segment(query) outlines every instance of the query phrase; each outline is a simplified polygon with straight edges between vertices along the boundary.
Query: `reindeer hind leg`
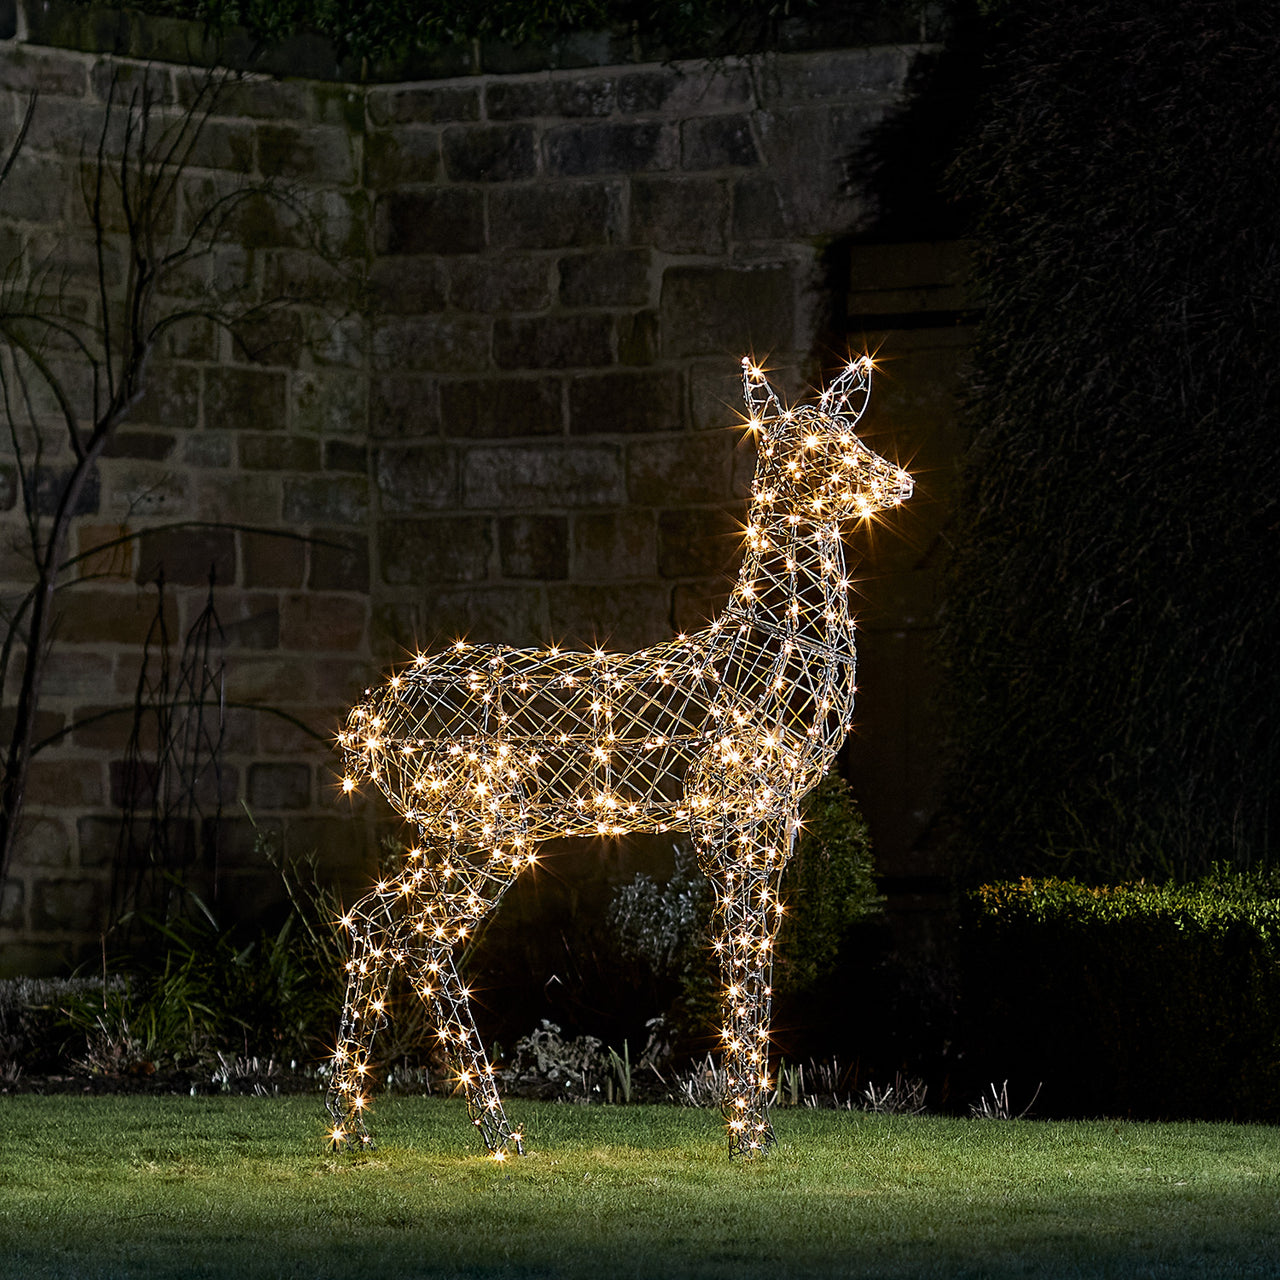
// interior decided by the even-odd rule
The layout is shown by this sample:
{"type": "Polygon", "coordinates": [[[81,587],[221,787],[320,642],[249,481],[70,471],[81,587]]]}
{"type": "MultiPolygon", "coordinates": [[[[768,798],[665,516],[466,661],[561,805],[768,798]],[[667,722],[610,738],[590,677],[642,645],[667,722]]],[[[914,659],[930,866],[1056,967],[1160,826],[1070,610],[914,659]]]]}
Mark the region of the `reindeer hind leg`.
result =
{"type": "Polygon", "coordinates": [[[374,1146],[365,1122],[371,1068],[370,1057],[375,1034],[386,1022],[387,988],[396,948],[395,893],[382,890],[365,895],[344,919],[353,937],[352,953],[346,967],[348,975],[345,998],[325,1104],[334,1122],[329,1138],[334,1146],[369,1150],[374,1146]]]}
{"type": "Polygon", "coordinates": [[[515,877],[515,862],[502,862],[496,852],[487,864],[458,857],[456,849],[447,863],[429,868],[422,879],[423,906],[415,928],[428,950],[411,975],[417,994],[428,1004],[442,1044],[468,1108],[469,1117],[493,1157],[504,1160],[508,1150],[523,1155],[523,1134],[510,1124],[503,1109],[494,1074],[475,1023],[470,996],[456,968],[453,950],[494,908],[515,877]]]}

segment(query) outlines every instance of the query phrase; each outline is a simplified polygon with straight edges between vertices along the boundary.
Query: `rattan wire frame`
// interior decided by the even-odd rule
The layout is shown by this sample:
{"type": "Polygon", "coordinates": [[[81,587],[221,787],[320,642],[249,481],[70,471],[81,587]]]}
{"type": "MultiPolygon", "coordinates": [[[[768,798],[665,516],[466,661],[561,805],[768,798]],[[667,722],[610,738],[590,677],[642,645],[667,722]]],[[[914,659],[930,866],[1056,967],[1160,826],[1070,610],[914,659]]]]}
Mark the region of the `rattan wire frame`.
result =
{"type": "Polygon", "coordinates": [[[417,654],[354,707],[340,736],[347,792],[371,782],[418,833],[399,873],[379,884],[343,917],[353,945],[328,1097],[333,1144],[367,1148],[373,1038],[385,1020],[388,980],[401,966],[426,1004],[483,1143],[496,1158],[523,1151],[523,1135],[509,1124],[453,957],[549,837],[687,830],[714,891],[714,943],[722,977],[722,1036],[727,1085],[722,1104],[731,1154],[751,1158],[774,1144],[768,1109],[772,953],[783,910],[778,884],[797,837],[800,800],[830,765],[852,724],[856,647],[841,529],[912,496],[908,473],[868,449],[853,432],[869,398],[873,361],[853,359],[816,401],[785,409],[758,366],[743,359],[743,392],[757,455],[741,570],[727,608],[705,628],[637,652],[534,650],[459,642],[440,654],[417,654]]]}

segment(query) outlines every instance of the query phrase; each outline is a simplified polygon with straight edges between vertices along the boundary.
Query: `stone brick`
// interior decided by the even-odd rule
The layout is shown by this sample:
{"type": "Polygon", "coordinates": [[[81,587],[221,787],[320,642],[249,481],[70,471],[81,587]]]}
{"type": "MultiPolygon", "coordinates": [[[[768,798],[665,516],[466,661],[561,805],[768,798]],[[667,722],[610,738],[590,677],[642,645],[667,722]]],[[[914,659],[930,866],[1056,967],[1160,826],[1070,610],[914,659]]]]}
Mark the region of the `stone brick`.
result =
{"type": "Polygon", "coordinates": [[[722,429],[743,421],[745,408],[742,397],[742,385],[741,368],[737,360],[722,357],[714,360],[694,363],[689,367],[690,401],[692,425],[697,430],[722,429]]]}
{"type": "Polygon", "coordinates": [[[379,197],[375,209],[375,246],[378,253],[393,255],[474,253],[484,248],[483,192],[468,188],[434,188],[420,191],[398,191],[379,197]]]}
{"type": "MultiPolygon", "coordinates": [[[[115,590],[104,587],[82,587],[60,595],[56,626],[58,642],[70,644],[97,643],[142,644],[157,616],[157,595],[151,590],[142,591],[125,587],[115,590]]],[[[177,605],[170,592],[164,598],[164,616],[169,635],[175,635],[177,628],[177,605]]]]}
{"type": "Polygon", "coordinates": [[[255,169],[255,131],[252,126],[239,122],[207,119],[202,122],[198,136],[193,138],[187,161],[188,167],[194,169],[205,168],[250,175],[255,169]]]}
{"type": "Polygon", "coordinates": [[[439,435],[441,424],[440,393],[437,378],[420,374],[391,372],[374,380],[369,414],[370,434],[373,438],[406,438],[439,435]]]}
{"type": "Polygon", "coordinates": [[[378,537],[382,577],[387,584],[422,586],[443,583],[479,582],[487,578],[492,546],[492,532],[489,519],[482,517],[450,517],[428,520],[383,521],[379,525],[378,537]]]}
{"type": "Polygon", "coordinates": [[[199,519],[217,523],[235,522],[257,525],[277,523],[282,507],[283,479],[281,473],[236,471],[221,473],[205,473],[197,477],[200,487],[196,497],[195,510],[189,513],[199,519]]]}
{"type": "Polygon", "coordinates": [[[146,377],[144,394],[131,412],[131,423],[152,425],[168,429],[183,429],[194,428],[198,422],[200,399],[199,371],[195,366],[180,364],[164,364],[157,362],[149,367],[146,377]]]}
{"type": "Polygon", "coordinates": [[[326,440],[324,444],[323,465],[324,470],[345,472],[363,475],[368,471],[368,446],[344,440],[326,440]]]}
{"type": "Polygon", "coordinates": [[[236,534],[228,529],[188,528],[144,531],[138,545],[138,566],[134,579],[140,583],[149,583],[162,573],[167,584],[203,586],[208,584],[211,570],[219,584],[228,585],[236,581],[236,534]]]}
{"type": "Polygon", "coordinates": [[[774,178],[754,174],[747,178],[739,178],[733,185],[733,214],[731,232],[734,241],[755,241],[759,239],[785,239],[790,229],[787,205],[774,178]]]}
{"type": "Polygon", "coordinates": [[[612,364],[614,335],[612,316],[600,314],[571,314],[536,317],[500,317],[494,323],[493,346],[494,361],[502,369],[530,369],[594,367],[612,364]]]}
{"type": "Polygon", "coordinates": [[[491,314],[509,311],[541,311],[550,306],[554,296],[550,264],[545,258],[510,255],[476,257],[452,260],[449,269],[449,297],[454,306],[462,310],[491,314]]]}
{"type": "Polygon", "coordinates": [[[548,171],[556,176],[573,177],[609,173],[631,173],[674,168],[678,160],[679,140],[675,125],[656,121],[628,121],[564,126],[547,131],[544,142],[548,171]]]}
{"type": "Polygon", "coordinates": [[[57,805],[61,810],[101,805],[105,800],[101,762],[96,756],[77,759],[53,759],[37,758],[29,764],[26,788],[26,801],[32,805],[57,805]]]}
{"type": "Polygon", "coordinates": [[[560,300],[564,305],[574,307],[616,307],[645,306],[651,299],[654,290],[651,278],[651,253],[646,249],[605,250],[562,257],[559,262],[560,300]]]}
{"type": "Polygon", "coordinates": [[[566,578],[568,574],[568,520],[563,517],[539,515],[521,515],[503,518],[499,522],[499,538],[502,572],[505,577],[549,580],[566,578]]]}
{"type": "Polygon", "coordinates": [[[280,820],[255,814],[251,817],[222,817],[217,821],[216,828],[207,834],[216,849],[219,869],[260,868],[267,864],[263,843],[274,841],[274,848],[279,852],[282,844],[283,828],[280,820]]]}
{"type": "Polygon", "coordinates": [[[212,431],[191,434],[184,437],[181,458],[184,463],[203,471],[231,467],[234,453],[233,436],[229,433],[212,431]]]}
{"type": "Polygon", "coordinates": [[[456,506],[458,489],[458,464],[455,449],[441,445],[415,444],[411,446],[385,446],[379,450],[376,459],[376,478],[382,512],[410,514],[450,508],[456,506]]]}
{"type": "Polygon", "coordinates": [[[106,895],[104,882],[80,876],[76,878],[42,879],[35,882],[31,910],[31,925],[34,930],[69,931],[96,933],[105,921],[106,895]]]}
{"type": "Polygon", "coordinates": [[[228,699],[240,703],[261,703],[278,708],[284,700],[306,700],[309,696],[314,664],[300,665],[296,658],[247,652],[236,656],[234,663],[228,663],[226,688],[228,699]]]}
{"type": "Polygon", "coordinates": [[[207,368],[204,374],[204,420],[206,427],[245,430],[281,429],[285,426],[287,407],[287,379],[284,373],[230,366],[207,368]]]}
{"type": "Polygon", "coordinates": [[[417,602],[387,603],[376,610],[376,620],[391,653],[402,655],[405,650],[417,651],[435,649],[462,636],[475,643],[503,643],[530,646],[547,643],[549,634],[542,586],[485,586],[433,591],[429,604],[417,602]]]}
{"type": "Polygon", "coordinates": [[[487,192],[490,244],[497,248],[551,249],[611,244],[619,240],[623,223],[623,183],[577,183],[495,188],[487,192]]]}
{"type": "Polygon", "coordinates": [[[660,351],[660,321],[657,311],[646,309],[616,316],[617,363],[626,366],[651,366],[658,360],[660,351]]]}
{"type": "Polygon", "coordinates": [[[660,322],[657,310],[646,309],[623,314],[616,317],[617,349],[617,362],[622,365],[641,366],[652,365],[658,359],[660,350],[660,322]]]}
{"type": "Polygon", "coordinates": [[[706,502],[726,498],[732,491],[731,486],[734,439],[728,432],[696,434],[684,437],[632,443],[627,452],[627,488],[630,501],[648,505],[665,507],[677,502],[706,502]]]}
{"type": "Polygon", "coordinates": [[[367,415],[366,402],[367,384],[364,378],[346,371],[307,370],[293,373],[293,426],[297,431],[322,435],[360,435],[364,433],[367,415]]]}
{"type": "Polygon", "coordinates": [[[723,182],[701,178],[637,178],[632,180],[631,237],[633,242],[647,244],[675,253],[719,254],[724,252],[729,213],[728,189],[723,182]]]}
{"type": "Polygon", "coordinates": [[[570,431],[575,435],[603,433],[668,432],[680,429],[682,423],[683,377],[678,370],[628,371],[576,377],[569,387],[570,431]]]}
{"type": "Polygon", "coordinates": [[[622,651],[634,650],[671,637],[669,589],[660,586],[643,584],[604,587],[567,584],[548,588],[548,609],[552,634],[575,646],[596,647],[622,651]]]}
{"type": "Polygon", "coordinates": [[[751,167],[760,164],[760,156],[751,128],[750,117],[745,115],[725,115],[697,118],[684,121],[681,126],[681,164],[684,169],[716,169],[734,167],[751,167]]]}
{"type": "Polygon", "coordinates": [[[17,471],[13,465],[5,463],[0,465],[0,511],[7,511],[13,508],[16,502],[18,490],[17,471]]]}
{"type": "Polygon", "coordinates": [[[462,438],[499,438],[557,435],[563,432],[563,412],[560,380],[556,378],[504,378],[442,383],[440,388],[441,414],[446,435],[462,438]]]}
{"type": "Polygon", "coordinates": [[[480,120],[480,88],[478,84],[465,86],[375,87],[369,90],[366,101],[370,121],[379,126],[480,120]]]}
{"type": "Polygon", "coordinates": [[[760,78],[760,99],[763,106],[770,108],[825,99],[845,99],[862,95],[890,93],[902,90],[913,54],[901,45],[884,45],[879,47],[828,50],[778,55],[771,59],[760,78]]]}
{"type": "Polygon", "coordinates": [[[789,349],[794,345],[795,315],[795,281],[787,266],[766,264],[748,267],[672,267],[664,273],[661,303],[662,341],[663,355],[673,357],[752,350],[789,349]]]}
{"type": "Polygon", "coordinates": [[[366,600],[350,595],[325,595],[309,592],[286,595],[282,602],[281,644],[284,648],[292,650],[333,650],[354,651],[362,649],[365,637],[368,607],[366,600]]]}
{"type": "Polygon", "coordinates": [[[462,125],[445,128],[442,139],[445,169],[449,178],[454,181],[498,182],[529,178],[537,172],[537,157],[533,127],[527,124],[496,124],[492,125],[462,125]]]}
{"type": "MultiPolygon", "coordinates": [[[[154,750],[156,739],[154,717],[134,726],[134,705],[106,704],[94,702],[77,706],[70,718],[75,727],[70,740],[75,748],[120,750],[136,728],[141,750],[154,750]]],[[[37,737],[47,736],[46,732],[38,729],[37,737]]]]}
{"type": "Polygon", "coordinates": [[[32,118],[24,146],[28,152],[38,153],[56,152],[78,159],[84,152],[93,155],[101,142],[107,157],[113,159],[123,154],[126,134],[126,111],[120,110],[107,119],[98,103],[49,97],[42,100],[32,118]]]}
{"type": "Polygon", "coordinates": [[[449,313],[443,314],[383,318],[374,325],[374,367],[383,370],[393,369],[424,370],[453,373],[479,371],[488,365],[491,321],[485,317],[449,313]]]}
{"type": "Polygon", "coordinates": [[[522,82],[503,80],[490,82],[486,91],[486,111],[491,119],[524,119],[535,117],[557,116],[567,118],[602,117],[612,114],[616,99],[614,79],[607,74],[570,79],[544,80],[522,82]]]}
{"type": "MultiPolygon", "coordinates": [[[[65,164],[59,161],[34,158],[29,154],[19,154],[14,161],[5,183],[4,210],[7,219],[30,222],[43,226],[57,225],[65,220],[73,185],[68,182],[65,164]]],[[[78,191],[75,198],[79,205],[78,191]]]]}
{"type": "Polygon", "coordinates": [[[10,876],[0,889],[0,929],[21,930],[24,922],[24,912],[25,889],[23,884],[10,876]]]}
{"type": "Polygon", "coordinates": [[[374,131],[366,135],[364,146],[364,182],[372,191],[435,182],[440,166],[440,135],[438,130],[401,128],[393,131],[374,131]]]}
{"type": "Polygon", "coordinates": [[[887,104],[867,101],[847,105],[758,114],[756,127],[758,139],[782,203],[782,218],[789,240],[800,240],[843,234],[860,229],[874,212],[863,174],[858,171],[855,156],[885,118],[887,104]],[[819,172],[814,170],[814,156],[832,157],[819,172]]]}
{"type": "MultiPolygon", "coordinates": [[[[103,697],[113,686],[114,663],[111,658],[99,653],[66,650],[55,647],[46,658],[44,669],[43,694],[50,699],[64,697],[80,700],[91,700],[103,697]]],[[[136,668],[131,673],[136,684],[136,668]]]]}
{"type": "Polygon", "coordinates": [[[676,584],[673,593],[672,615],[675,629],[681,633],[688,634],[697,631],[722,612],[728,601],[731,585],[723,576],[699,582],[676,584]]]}
{"type": "Polygon", "coordinates": [[[311,799],[311,770],[307,764],[281,763],[254,763],[248,769],[248,804],[253,810],[306,809],[311,799]]]}
{"type": "Polygon", "coordinates": [[[307,584],[312,590],[368,592],[370,579],[368,538],[364,536],[318,528],[313,533],[316,540],[310,546],[310,571],[307,584]]]}
{"type": "Polygon", "coordinates": [[[231,330],[233,357],[256,365],[279,366],[296,366],[300,361],[306,346],[302,315],[297,307],[273,306],[268,313],[238,320],[231,330]]]}
{"type": "Polygon", "coordinates": [[[248,470],[269,470],[314,471],[320,466],[320,445],[318,440],[310,437],[281,435],[265,436],[241,434],[238,440],[240,465],[248,470]]]}
{"type": "Polygon", "coordinates": [[[286,522],[298,525],[363,525],[368,516],[369,505],[368,482],[362,477],[325,477],[286,480],[284,487],[283,515],[286,522]]]}
{"type": "MultiPolygon", "coordinates": [[[[271,78],[234,77],[220,83],[216,104],[218,116],[239,116],[269,120],[286,119],[305,121],[311,117],[314,98],[303,80],[282,80],[271,78]]],[[[182,106],[190,106],[207,91],[204,77],[198,73],[190,77],[180,76],[177,82],[178,98],[182,106]]]]}
{"type": "Polygon", "coordinates": [[[247,588],[279,588],[298,587],[302,585],[306,556],[306,546],[302,541],[292,538],[242,532],[239,535],[241,559],[241,581],[247,588]]]}
{"type": "Polygon", "coordinates": [[[62,820],[51,817],[35,817],[28,815],[23,818],[17,835],[14,852],[14,867],[64,868],[70,865],[71,836],[67,826],[62,820]]]}
{"type": "Polygon", "coordinates": [[[135,548],[126,525],[116,523],[102,524],[80,521],[75,530],[75,543],[79,557],[77,575],[82,578],[132,578],[135,548]]]}
{"type": "MultiPolygon", "coordinates": [[[[35,470],[34,487],[34,507],[37,515],[50,516],[56,512],[73,478],[73,467],[38,466],[35,470]]],[[[94,468],[84,475],[79,492],[71,508],[72,515],[96,514],[99,510],[101,491],[101,483],[98,469],[94,468]]]]}
{"type": "Polygon", "coordinates": [[[742,515],[717,508],[687,508],[662,511],[658,518],[658,570],[663,578],[705,577],[733,572],[742,555],[742,515]]]}
{"type": "MultiPolygon", "coordinates": [[[[241,251],[287,248],[304,249],[307,245],[307,232],[297,211],[273,193],[251,192],[237,199],[232,206],[223,229],[228,241],[241,251]]],[[[198,216],[228,195],[226,175],[210,174],[203,177],[189,177],[183,184],[183,202],[191,217],[198,216]]]]}
{"type": "MultiPolygon", "coordinates": [[[[36,89],[41,95],[80,98],[86,96],[89,86],[89,69],[84,60],[66,57],[47,57],[34,54],[19,44],[5,47],[5,57],[0,60],[0,90],[25,95],[36,89]]],[[[10,25],[16,24],[16,13],[12,5],[6,5],[10,25]]],[[[9,40],[16,31],[6,30],[2,38],[9,40]]]]}
{"type": "Polygon", "coordinates": [[[346,130],[335,126],[310,125],[304,128],[280,124],[263,124],[257,128],[258,158],[262,174],[269,179],[304,180],[310,183],[344,186],[354,183],[356,175],[351,139],[346,130]]]}
{"type": "Polygon", "coordinates": [[[558,447],[548,446],[475,447],[467,452],[463,466],[463,506],[470,508],[540,509],[615,506],[623,500],[624,490],[620,455],[616,447],[583,445],[558,447]]]}
{"type": "Polygon", "coordinates": [[[415,315],[443,309],[447,297],[446,271],[437,256],[419,257],[400,256],[375,260],[370,268],[368,283],[371,310],[374,314],[393,315],[415,315]]]}
{"type": "Polygon", "coordinates": [[[654,515],[648,511],[624,511],[605,514],[584,513],[573,516],[572,541],[572,577],[579,581],[652,578],[656,570],[656,541],[654,515]]]}
{"type": "Polygon", "coordinates": [[[281,716],[267,714],[260,716],[259,733],[259,748],[262,753],[287,756],[295,759],[323,752],[324,757],[328,759],[330,743],[329,726],[339,724],[349,708],[344,704],[342,708],[320,713],[308,713],[308,718],[318,727],[323,729],[325,741],[318,744],[312,730],[281,716]]]}
{"type": "Polygon", "coordinates": [[[366,824],[348,819],[333,817],[320,818],[296,817],[286,822],[284,836],[284,855],[291,860],[302,858],[314,859],[318,871],[326,877],[335,877],[337,889],[352,898],[367,891],[376,872],[376,861],[379,851],[372,843],[366,824]]]}
{"type": "Polygon", "coordinates": [[[157,463],[133,462],[109,467],[105,471],[109,484],[108,509],[118,513],[121,518],[135,518],[139,516],[157,516],[173,518],[189,514],[189,500],[195,478],[189,472],[157,463]]]}
{"type": "Polygon", "coordinates": [[[674,115],[708,113],[749,104],[754,100],[750,68],[740,65],[711,68],[705,66],[696,73],[686,73],[675,67],[658,70],[639,70],[619,76],[617,90],[619,112],[623,114],[641,114],[663,111],[674,115]]]}
{"type": "Polygon", "coordinates": [[[259,595],[238,601],[234,613],[224,600],[220,607],[221,637],[223,649],[272,650],[280,647],[281,618],[278,603],[273,595],[265,600],[259,595]]]}
{"type": "MultiPolygon", "coordinates": [[[[156,431],[141,431],[119,430],[111,437],[101,456],[109,458],[119,457],[159,461],[168,458],[174,451],[176,440],[172,435],[156,431]]],[[[3,496],[0,492],[0,509],[4,508],[3,496]]]]}

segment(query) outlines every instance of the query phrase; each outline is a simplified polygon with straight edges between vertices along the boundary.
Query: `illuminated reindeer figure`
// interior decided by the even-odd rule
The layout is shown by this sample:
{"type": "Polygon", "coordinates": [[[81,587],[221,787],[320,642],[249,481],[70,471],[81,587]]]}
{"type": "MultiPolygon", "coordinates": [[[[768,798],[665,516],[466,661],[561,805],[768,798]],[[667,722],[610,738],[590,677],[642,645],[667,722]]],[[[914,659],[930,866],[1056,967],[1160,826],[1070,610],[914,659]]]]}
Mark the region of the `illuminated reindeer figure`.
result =
{"type": "Polygon", "coordinates": [[[782,911],[777,888],[797,835],[801,799],[828,767],[850,727],[854,696],[854,636],[840,522],[898,504],[912,494],[911,477],[866,448],[853,433],[869,397],[872,360],[851,361],[815,404],[784,410],[761,372],[744,358],[744,394],[758,453],[742,568],[729,605],[706,629],[633,653],[538,651],[460,642],[437,656],[418,655],[354,709],[340,738],[347,764],[346,791],[370,778],[420,834],[400,873],[363,898],[342,921],[354,937],[347,990],[328,1099],[335,1145],[371,1143],[364,1122],[373,1035],[382,1023],[391,966],[402,965],[429,1008],[477,1127],[496,1159],[524,1147],[507,1120],[452,956],[550,837],[687,829],[714,891],[714,938],[723,980],[723,1035],[727,1085],[723,1105],[732,1153],[750,1156],[774,1143],[767,1111],[772,950],[782,911]]]}

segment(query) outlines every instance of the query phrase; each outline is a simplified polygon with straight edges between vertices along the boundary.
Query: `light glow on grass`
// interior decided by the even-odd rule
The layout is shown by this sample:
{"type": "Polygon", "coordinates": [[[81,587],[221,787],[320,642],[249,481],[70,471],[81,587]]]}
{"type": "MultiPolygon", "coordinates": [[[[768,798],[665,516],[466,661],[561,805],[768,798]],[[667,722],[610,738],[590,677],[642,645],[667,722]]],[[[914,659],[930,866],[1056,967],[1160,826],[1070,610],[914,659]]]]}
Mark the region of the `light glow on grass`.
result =
{"type": "Polygon", "coordinates": [[[778,1144],[773,1161],[749,1166],[723,1161],[712,1113],[668,1107],[575,1107],[512,1101],[509,1110],[537,1141],[527,1158],[499,1164],[474,1152],[474,1131],[461,1102],[387,1097],[381,1100],[382,1146],[356,1159],[316,1154],[315,1099],[4,1097],[5,1136],[0,1151],[0,1276],[39,1280],[87,1276],[155,1280],[323,1276],[343,1280],[379,1277],[708,1277],[727,1280],[865,1276],[885,1280],[1118,1278],[1273,1277],[1280,1252],[1280,1128],[1215,1124],[1001,1122],[787,1110],[775,1116],[778,1144]]]}

